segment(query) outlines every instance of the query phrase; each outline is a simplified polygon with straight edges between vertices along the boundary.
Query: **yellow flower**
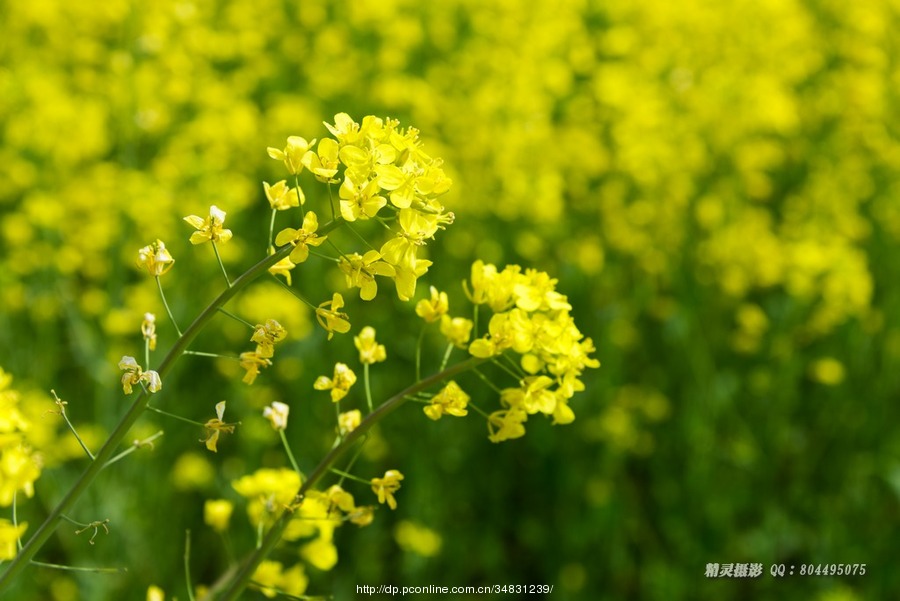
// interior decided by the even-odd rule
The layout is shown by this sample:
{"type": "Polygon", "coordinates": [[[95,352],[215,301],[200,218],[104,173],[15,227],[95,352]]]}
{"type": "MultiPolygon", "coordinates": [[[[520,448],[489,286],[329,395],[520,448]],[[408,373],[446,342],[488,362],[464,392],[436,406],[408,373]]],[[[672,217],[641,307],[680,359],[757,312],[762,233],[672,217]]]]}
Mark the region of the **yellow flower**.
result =
{"type": "Polygon", "coordinates": [[[17,543],[26,530],[28,524],[24,522],[14,526],[8,519],[0,519],[0,561],[12,560],[17,554],[17,543]]]}
{"type": "Polygon", "coordinates": [[[428,323],[432,323],[438,320],[449,311],[449,306],[448,295],[444,292],[439,292],[434,286],[430,286],[430,299],[423,299],[418,302],[415,308],[416,314],[428,323]]]}
{"type": "Polygon", "coordinates": [[[352,495],[344,490],[340,485],[334,484],[325,491],[325,494],[328,499],[331,506],[329,510],[330,511],[336,508],[345,513],[352,512],[355,508],[355,502],[352,495]]]}
{"type": "Polygon", "coordinates": [[[488,420],[489,438],[492,442],[499,442],[511,439],[519,438],[525,434],[525,429],[522,424],[527,420],[527,415],[523,409],[519,408],[511,408],[507,410],[502,410],[491,413],[488,420]]]}
{"type": "Polygon", "coordinates": [[[830,386],[835,386],[841,383],[845,377],[845,370],[843,364],[833,357],[824,357],[814,361],[810,367],[809,372],[812,378],[818,382],[830,386]]]}
{"type": "Polygon", "coordinates": [[[207,241],[225,243],[229,241],[232,237],[231,230],[222,228],[227,214],[214,205],[210,207],[209,217],[204,218],[194,215],[189,215],[183,219],[198,231],[194,232],[190,238],[190,242],[195,245],[201,244],[207,241]]]}
{"type": "Polygon", "coordinates": [[[470,337],[473,326],[473,322],[468,319],[460,317],[451,317],[445,314],[441,318],[440,332],[447,338],[447,340],[458,348],[465,349],[470,337]]]}
{"type": "Polygon", "coordinates": [[[454,381],[450,381],[446,386],[431,399],[431,404],[423,408],[425,414],[432,420],[437,420],[445,414],[456,416],[463,416],[467,415],[467,411],[466,406],[470,398],[454,381]]]}
{"type": "Polygon", "coordinates": [[[265,358],[271,358],[274,354],[274,345],[284,339],[287,334],[286,330],[280,323],[273,319],[268,319],[264,325],[256,324],[251,340],[257,344],[256,352],[258,356],[265,358]]]}
{"type": "Polygon", "coordinates": [[[118,364],[118,368],[125,372],[121,378],[124,394],[131,394],[133,390],[133,385],[145,382],[149,391],[153,393],[158,392],[162,388],[160,376],[156,371],[150,370],[144,372],[133,357],[124,355],[118,364]]]}
{"type": "Polygon", "coordinates": [[[401,487],[400,482],[405,477],[397,470],[387,470],[383,478],[372,478],[371,483],[373,492],[378,496],[379,503],[383,504],[386,502],[392,510],[396,509],[397,504],[393,493],[397,491],[401,487]]]}
{"type": "Polygon", "coordinates": [[[170,270],[175,261],[167,249],[162,241],[157,239],[156,242],[142,248],[139,251],[137,264],[149,272],[152,276],[161,276],[170,270]]]}
{"type": "Polygon", "coordinates": [[[144,318],[141,327],[141,331],[144,338],[148,343],[149,350],[155,350],[157,342],[156,328],[155,323],[155,315],[149,312],[144,314],[144,318]]]}
{"type": "Polygon", "coordinates": [[[287,140],[287,146],[282,150],[271,147],[267,147],[267,152],[270,157],[274,159],[283,161],[289,173],[296,175],[303,171],[303,157],[315,143],[315,139],[309,142],[304,138],[297,136],[290,136],[287,140]]]}
{"type": "Polygon", "coordinates": [[[366,364],[372,364],[386,360],[386,350],[384,345],[378,344],[375,339],[376,333],[375,329],[370,326],[366,326],[361,330],[359,335],[354,338],[354,343],[359,353],[361,363],[366,364]]]}
{"type": "Polygon", "coordinates": [[[310,150],[305,153],[302,159],[303,166],[313,173],[316,179],[324,183],[335,183],[334,177],[337,173],[339,162],[338,156],[339,150],[339,145],[335,140],[328,138],[324,138],[319,143],[317,153],[310,150]]]}
{"type": "Polygon", "coordinates": [[[357,428],[361,422],[361,412],[355,409],[340,414],[338,418],[338,429],[341,436],[345,436],[357,428]]]}
{"type": "Polygon", "coordinates": [[[342,295],[334,292],[332,300],[321,303],[315,311],[317,320],[320,326],[324,328],[328,333],[328,340],[331,340],[334,332],[345,333],[350,330],[351,325],[347,314],[339,311],[344,305],[344,301],[342,295]]]}
{"type": "Polygon", "coordinates": [[[234,506],[232,502],[224,499],[206,500],[204,506],[204,522],[219,532],[223,532],[227,530],[234,506]]]}
{"type": "Polygon", "coordinates": [[[357,378],[354,372],[345,363],[337,363],[334,368],[334,375],[333,379],[326,376],[319,376],[313,385],[316,390],[331,390],[331,397],[333,402],[337,402],[347,394],[351,386],[356,382],[357,378]]]}
{"type": "Polygon", "coordinates": [[[159,587],[155,585],[148,586],[146,597],[146,601],[165,601],[165,594],[164,590],[159,587]]]}
{"type": "Polygon", "coordinates": [[[373,249],[361,256],[357,253],[342,256],[339,261],[339,267],[344,273],[348,287],[358,287],[360,291],[360,298],[366,301],[371,300],[377,295],[377,283],[374,276],[394,277],[396,272],[394,267],[382,260],[381,254],[373,249]]]}
{"type": "Polygon", "coordinates": [[[286,210],[292,207],[297,207],[305,203],[305,196],[301,188],[297,187],[292,188],[287,185],[285,180],[281,180],[272,185],[263,181],[264,191],[272,209],[281,211],[286,210]]]}
{"type": "Polygon", "coordinates": [[[256,569],[251,579],[254,586],[258,587],[261,593],[268,598],[273,598],[281,594],[285,594],[294,598],[300,598],[306,592],[308,581],[302,565],[298,564],[287,570],[283,570],[282,563],[264,559],[256,569]]]}
{"type": "Polygon", "coordinates": [[[334,116],[335,121],[334,125],[324,122],[325,126],[333,136],[343,144],[351,144],[356,142],[360,127],[347,113],[339,113],[334,116]]]}
{"type": "Polygon", "coordinates": [[[295,247],[290,255],[290,259],[297,264],[305,262],[309,254],[309,246],[318,246],[325,242],[327,236],[318,237],[316,233],[318,226],[318,220],[315,212],[309,211],[304,217],[303,223],[301,229],[287,228],[280,231],[277,235],[275,241],[276,245],[281,246],[289,243],[295,247]]]}
{"type": "Polygon", "coordinates": [[[286,429],[288,416],[290,408],[287,404],[277,401],[273,401],[271,405],[264,408],[263,412],[263,416],[270,421],[273,428],[278,431],[282,431],[286,429]]]}
{"type": "Polygon", "coordinates": [[[217,444],[220,433],[233,433],[235,428],[236,424],[228,424],[223,421],[226,401],[221,401],[215,405],[217,417],[209,420],[204,426],[206,429],[206,438],[200,441],[205,443],[208,450],[213,452],[217,452],[217,444]]]}
{"type": "Polygon", "coordinates": [[[41,476],[42,459],[29,447],[20,443],[13,446],[4,448],[0,454],[0,506],[6,507],[11,505],[17,492],[22,491],[29,498],[34,495],[34,482],[41,476]]]}
{"type": "Polygon", "coordinates": [[[374,518],[374,506],[363,506],[355,508],[356,509],[347,516],[350,521],[356,525],[362,527],[370,525],[374,518]]]}
{"type": "Polygon", "coordinates": [[[524,409],[527,414],[534,414],[539,412],[549,415],[554,413],[556,406],[556,395],[547,388],[553,384],[552,379],[544,375],[539,376],[529,376],[523,379],[519,388],[506,388],[501,393],[501,400],[506,406],[524,409]]]}
{"type": "Polygon", "coordinates": [[[279,275],[285,278],[287,285],[291,285],[292,281],[291,272],[297,265],[291,261],[290,257],[285,257],[274,264],[267,270],[273,275],[279,275]]]}
{"type": "Polygon", "coordinates": [[[240,366],[246,370],[245,377],[241,380],[249,385],[253,383],[259,373],[260,369],[272,365],[272,361],[260,355],[255,352],[243,352],[240,356],[240,366]]]}
{"type": "Polygon", "coordinates": [[[361,186],[357,186],[349,177],[345,178],[339,190],[341,216],[348,222],[352,222],[358,219],[363,220],[374,217],[387,203],[386,199],[378,194],[381,190],[375,180],[369,180],[361,186]]]}

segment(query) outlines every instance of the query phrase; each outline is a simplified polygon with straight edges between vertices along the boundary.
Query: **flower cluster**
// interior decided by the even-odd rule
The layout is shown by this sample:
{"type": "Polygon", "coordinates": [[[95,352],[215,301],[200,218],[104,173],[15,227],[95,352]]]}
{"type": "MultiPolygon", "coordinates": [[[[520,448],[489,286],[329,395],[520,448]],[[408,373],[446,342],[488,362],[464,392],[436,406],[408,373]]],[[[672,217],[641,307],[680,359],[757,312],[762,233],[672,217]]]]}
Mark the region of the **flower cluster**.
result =
{"type": "MultiPolygon", "coordinates": [[[[43,462],[40,455],[32,449],[25,437],[25,432],[31,428],[31,422],[20,408],[20,398],[18,392],[11,388],[12,376],[0,368],[0,506],[7,507],[11,505],[17,493],[23,493],[29,498],[34,495],[34,482],[40,477],[43,462]]],[[[26,524],[20,524],[18,529],[0,520],[0,560],[9,559],[15,555],[15,542],[25,529],[26,524]]]]}
{"type": "Polygon", "coordinates": [[[585,390],[580,377],[584,369],[598,367],[600,363],[589,355],[595,351],[591,338],[585,338],[574,323],[567,298],[554,289],[557,281],[544,272],[522,269],[514,264],[500,271],[493,265],[477,261],[472,266],[471,277],[465,287],[469,299],[477,305],[487,305],[493,312],[488,327],[488,334],[473,341],[469,346],[470,355],[482,358],[494,358],[509,350],[520,355],[519,364],[522,374],[518,387],[503,389],[500,399],[504,409],[493,412],[488,421],[491,441],[497,442],[522,436],[525,432],[524,424],[530,415],[541,413],[553,417],[555,424],[567,424],[574,420],[574,414],[568,404],[575,392],[585,390]]]}
{"type": "MultiPolygon", "coordinates": [[[[450,189],[452,182],[441,169],[442,161],[425,154],[416,128],[401,128],[397,120],[366,116],[359,124],[345,113],[336,114],[334,124],[325,124],[333,138],[309,141],[299,136],[290,136],[284,149],[268,148],[268,156],[283,162],[289,173],[296,176],[307,169],[320,182],[339,185],[338,195],[341,218],[349,223],[375,218],[386,207],[396,214],[399,228],[381,247],[380,251],[372,250],[363,255],[356,253],[342,256],[340,266],[350,286],[359,288],[362,300],[371,300],[377,293],[376,276],[393,278],[399,298],[407,301],[414,295],[417,278],[426,272],[431,262],[418,256],[418,251],[440,229],[453,222],[454,217],[437,200],[450,189]]],[[[274,238],[277,245],[291,244],[295,247],[289,258],[295,263],[306,261],[309,245],[320,245],[326,238],[317,236],[318,222],[314,213],[306,212],[301,229],[285,228],[274,238]]],[[[281,210],[302,204],[304,197],[298,188],[291,190],[283,180],[273,185],[263,184],[272,210],[281,210]]],[[[290,268],[284,263],[282,273],[290,268]]]]}
{"type": "Polygon", "coordinates": [[[257,345],[255,350],[241,353],[239,358],[241,367],[246,371],[243,381],[248,384],[253,384],[261,369],[272,365],[271,359],[274,355],[274,345],[287,337],[287,331],[279,322],[273,319],[268,319],[263,325],[258,324],[254,326],[254,331],[250,340],[257,345]]]}

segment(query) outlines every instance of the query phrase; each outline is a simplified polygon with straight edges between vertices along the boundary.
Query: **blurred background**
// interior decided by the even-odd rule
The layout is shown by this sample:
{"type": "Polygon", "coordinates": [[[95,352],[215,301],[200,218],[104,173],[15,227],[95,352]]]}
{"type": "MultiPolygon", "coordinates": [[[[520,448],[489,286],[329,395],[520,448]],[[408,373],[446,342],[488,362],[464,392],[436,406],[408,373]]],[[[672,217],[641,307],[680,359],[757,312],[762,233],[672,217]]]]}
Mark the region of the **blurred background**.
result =
{"type": "MultiPolygon", "coordinates": [[[[442,157],[455,186],[443,200],[458,221],[427,248],[434,265],[420,284],[418,299],[433,285],[449,292],[454,315],[469,311],[460,284],[474,259],[538,267],[558,278],[581,330],[595,341],[602,367],[586,374],[587,391],[572,399],[577,421],[565,427],[534,419],[525,438],[493,445],[479,416],[430,422],[416,406],[405,407],[380,429],[355,469],[367,478],[395,467],[406,475],[394,513],[383,508],[366,530],[348,524],[335,534],[341,560],[331,571],[305,566],[310,593],[353,600],[357,584],[429,585],[552,584],[557,599],[809,599],[839,601],[894,598],[900,591],[896,528],[900,513],[900,297],[900,50],[897,0],[851,3],[826,0],[647,1],[533,0],[178,1],[85,3],[0,0],[0,360],[30,427],[25,437],[45,462],[33,499],[18,498],[18,517],[32,532],[85,466],[80,448],[48,410],[55,388],[87,443],[96,449],[126,408],[115,365],[124,353],[141,357],[140,321],[147,310],[159,316],[161,357],[174,338],[152,280],[135,267],[137,249],[161,237],[177,261],[163,283],[182,328],[222,289],[212,250],[190,245],[183,216],[221,207],[236,238],[220,250],[233,275],[255,263],[265,252],[269,210],[261,183],[284,178],[283,166],[265,155],[291,135],[322,139],[335,114],[391,116],[420,129],[430,155],[442,157]],[[865,577],[799,577],[800,564],[866,563],[865,577]],[[765,574],[755,579],[705,578],[707,563],[762,563],[765,574]],[[768,568],[795,564],[795,576],[773,579],[768,568]]],[[[227,567],[229,552],[251,548],[255,537],[232,481],[258,468],[288,465],[277,438],[258,412],[274,399],[291,403],[290,439],[302,468],[309,470],[331,445],[334,407],[311,383],[340,360],[357,365],[351,336],[326,341],[307,308],[265,279],[228,307],[253,322],[275,316],[290,332],[273,367],[247,388],[234,363],[186,356],[165,383],[161,407],[205,423],[219,400],[228,399],[227,421],[243,422],[211,455],[199,442],[202,430],[155,414],[141,419],[134,438],[166,430],[155,445],[106,471],[72,512],[77,521],[111,520],[92,545],[65,524],[38,558],[58,564],[130,567],[123,576],[30,569],[11,594],[14,599],[144,599],[150,584],[186,600],[182,558],[185,529],[193,531],[192,579],[208,584],[227,567]],[[203,522],[203,502],[219,497],[236,503],[227,544],[203,522]]],[[[372,367],[377,399],[411,382],[419,323],[389,286],[369,305],[346,292],[355,335],[363,325],[375,325],[390,361],[372,367]]],[[[312,260],[295,272],[295,286],[316,303],[345,288],[341,275],[312,260]]],[[[233,354],[249,349],[245,328],[223,317],[193,348],[233,354]]],[[[495,394],[474,379],[466,389],[485,407],[496,403],[495,394]]],[[[296,547],[284,547],[272,557],[288,566],[299,562],[296,547]]],[[[442,350],[435,334],[425,364],[434,370],[442,350]]],[[[373,497],[361,484],[352,490],[361,504],[373,497]]],[[[309,184],[310,202],[327,197],[309,184]]]]}

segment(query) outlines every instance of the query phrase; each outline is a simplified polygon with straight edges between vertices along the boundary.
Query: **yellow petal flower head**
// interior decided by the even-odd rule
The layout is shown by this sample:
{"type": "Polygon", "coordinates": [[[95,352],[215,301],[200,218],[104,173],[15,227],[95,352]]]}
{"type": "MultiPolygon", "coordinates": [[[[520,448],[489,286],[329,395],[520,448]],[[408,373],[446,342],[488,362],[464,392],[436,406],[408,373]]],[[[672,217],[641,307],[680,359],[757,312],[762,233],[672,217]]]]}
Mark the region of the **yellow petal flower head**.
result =
{"type": "Polygon", "coordinates": [[[380,209],[387,204],[386,198],[379,195],[380,189],[375,180],[369,180],[359,186],[352,181],[349,176],[345,178],[339,190],[341,216],[349,222],[369,219],[376,216],[380,209]]]}
{"type": "Polygon", "coordinates": [[[142,248],[139,251],[137,264],[154,276],[161,276],[171,269],[175,261],[161,240],[156,240],[156,242],[142,248]]]}
{"type": "MultiPolygon", "coordinates": [[[[280,275],[285,278],[287,284],[290,286],[292,281],[291,272],[297,265],[288,256],[278,261],[268,269],[269,273],[276,276],[280,275]]],[[[270,255],[274,254],[275,250],[274,246],[270,246],[268,253],[270,255]]]]}
{"type": "Polygon", "coordinates": [[[382,255],[373,249],[361,256],[357,253],[342,256],[339,261],[339,267],[344,274],[348,287],[357,287],[360,291],[360,298],[365,301],[372,300],[377,294],[377,284],[375,276],[395,277],[395,268],[391,265],[382,260],[382,255]]]}
{"type": "Polygon", "coordinates": [[[254,351],[252,352],[242,352],[239,358],[240,366],[246,370],[245,377],[241,380],[248,385],[253,384],[261,369],[272,365],[271,360],[254,351]]]}
{"type": "Polygon", "coordinates": [[[354,343],[360,355],[360,362],[369,365],[386,360],[386,350],[384,345],[378,344],[375,339],[376,333],[375,329],[370,326],[366,326],[361,330],[359,335],[354,338],[354,343]]]}
{"type": "Polygon", "coordinates": [[[511,439],[519,438],[525,434],[525,428],[522,424],[527,420],[527,414],[522,408],[511,408],[510,409],[497,411],[491,413],[488,420],[489,438],[492,442],[500,442],[511,439]]]}
{"type": "Polygon", "coordinates": [[[302,598],[308,586],[308,579],[301,564],[297,564],[285,571],[279,561],[263,560],[256,569],[251,579],[253,587],[258,589],[266,598],[273,598],[280,596],[286,596],[292,598],[302,598]]]}
{"type": "Polygon", "coordinates": [[[432,323],[441,319],[441,317],[447,313],[449,309],[448,295],[444,292],[439,292],[437,288],[430,286],[430,299],[423,299],[418,302],[415,308],[416,314],[428,323],[432,323]]]}
{"type": "Polygon", "coordinates": [[[440,331],[447,339],[451,344],[461,349],[466,349],[470,337],[473,326],[473,322],[468,319],[460,317],[451,317],[445,314],[441,318],[440,331]]]}
{"type": "Polygon", "coordinates": [[[300,229],[286,228],[280,231],[276,237],[275,241],[276,245],[281,246],[286,244],[290,244],[294,246],[294,250],[290,253],[290,259],[297,264],[302,263],[307,260],[309,253],[309,246],[320,246],[327,238],[327,236],[318,237],[316,233],[318,226],[318,219],[314,212],[310,211],[305,214],[302,227],[300,229]]]}
{"type": "Polygon", "coordinates": [[[359,410],[354,409],[350,411],[338,414],[338,431],[341,436],[345,436],[357,428],[361,422],[362,416],[359,410]]]}
{"type": "Polygon", "coordinates": [[[0,561],[10,560],[16,557],[18,542],[27,529],[28,524],[24,522],[15,525],[9,520],[0,518],[0,561]]]}
{"type": "Polygon", "coordinates": [[[333,379],[326,376],[319,376],[313,385],[316,390],[330,390],[332,401],[337,402],[347,394],[352,386],[357,380],[355,373],[344,363],[337,363],[334,368],[334,374],[333,379]]]}
{"type": "Polygon", "coordinates": [[[432,420],[438,420],[445,414],[462,417],[468,414],[466,406],[470,398],[454,381],[450,381],[446,386],[431,399],[431,404],[423,408],[425,414],[432,420]]]}
{"type": "Polygon", "coordinates": [[[374,521],[374,513],[375,507],[371,506],[362,506],[354,509],[347,517],[351,522],[360,527],[368,526],[374,521]]]}
{"type": "Polygon", "coordinates": [[[220,401],[215,407],[217,416],[209,420],[204,426],[206,430],[206,438],[199,441],[205,443],[208,450],[213,452],[217,452],[217,444],[220,433],[233,433],[235,428],[236,424],[228,424],[223,421],[226,401],[220,401]]]}
{"type": "Polygon", "coordinates": [[[556,408],[556,395],[547,388],[555,382],[545,374],[539,376],[529,376],[523,379],[520,387],[504,389],[501,394],[501,400],[506,406],[524,409],[527,414],[541,413],[552,415],[556,408]]]}
{"type": "Polygon", "coordinates": [[[382,246],[381,253],[386,261],[394,265],[403,265],[411,268],[415,268],[416,255],[418,247],[425,245],[427,239],[432,239],[439,227],[438,215],[427,214],[411,209],[402,209],[399,214],[400,232],[382,246]]]}
{"type": "Polygon", "coordinates": [[[324,138],[319,143],[317,152],[310,150],[304,154],[302,161],[303,166],[307,168],[318,180],[324,183],[336,183],[334,177],[337,173],[338,169],[339,161],[338,155],[339,151],[339,146],[337,142],[330,138],[324,138]]]}
{"type": "Polygon", "coordinates": [[[383,504],[386,502],[392,510],[396,509],[397,504],[393,494],[401,487],[400,483],[405,477],[397,470],[387,470],[382,478],[372,478],[371,483],[373,492],[378,496],[379,503],[383,504]]]}
{"type": "Polygon", "coordinates": [[[0,506],[9,507],[17,494],[24,492],[27,497],[31,498],[34,494],[34,483],[41,475],[42,462],[40,456],[29,447],[21,443],[4,448],[0,454],[0,506]]]}
{"type": "Polygon", "coordinates": [[[324,492],[329,502],[329,512],[332,512],[336,509],[346,513],[352,512],[355,508],[355,504],[353,496],[342,488],[339,484],[334,484],[324,492]]]}
{"type": "Polygon", "coordinates": [[[118,368],[124,371],[121,380],[125,394],[131,394],[133,390],[133,386],[138,384],[144,382],[150,392],[155,393],[162,389],[161,380],[156,371],[150,370],[144,372],[133,356],[123,356],[118,364],[118,368]]]}
{"type": "Polygon", "coordinates": [[[286,429],[290,407],[285,403],[274,401],[271,405],[264,408],[263,413],[264,418],[268,419],[272,426],[277,431],[282,431],[286,429]]]}
{"type": "Polygon", "coordinates": [[[290,136],[287,140],[287,146],[282,150],[271,147],[267,147],[267,152],[270,157],[274,159],[283,161],[289,173],[296,175],[303,171],[303,164],[302,160],[304,156],[315,143],[315,139],[307,143],[306,139],[298,136],[290,136]]]}
{"type": "Polygon", "coordinates": [[[334,126],[326,122],[323,122],[325,126],[334,137],[342,144],[355,144],[359,136],[360,126],[346,113],[340,113],[335,115],[335,121],[334,126]]]}
{"type": "Polygon", "coordinates": [[[156,328],[155,321],[156,319],[154,314],[148,312],[144,314],[144,318],[141,325],[141,329],[142,335],[147,342],[149,350],[155,350],[157,342],[156,328]]]}
{"type": "Polygon", "coordinates": [[[190,242],[195,245],[201,244],[208,241],[214,242],[225,243],[229,241],[232,237],[231,230],[222,228],[227,214],[214,205],[210,207],[209,217],[204,218],[194,215],[183,217],[185,221],[197,230],[190,236],[190,242]]]}
{"type": "Polygon", "coordinates": [[[215,500],[211,499],[204,502],[204,522],[219,532],[223,532],[227,530],[234,507],[231,501],[224,499],[219,499],[215,500]]]}
{"type": "Polygon", "coordinates": [[[293,207],[297,207],[305,203],[305,196],[301,188],[297,187],[292,188],[287,185],[286,180],[281,180],[272,185],[266,182],[263,182],[264,191],[270,205],[273,210],[283,211],[293,207]]]}
{"type": "Polygon", "coordinates": [[[259,357],[270,358],[274,355],[274,345],[284,339],[287,335],[287,331],[280,323],[273,319],[268,319],[264,325],[257,324],[250,341],[257,344],[256,352],[259,357]]]}
{"type": "Polygon", "coordinates": [[[347,314],[339,311],[344,305],[343,297],[338,293],[334,293],[332,300],[321,303],[316,310],[316,317],[319,324],[322,327],[328,332],[328,339],[331,340],[334,332],[345,333],[350,330],[351,325],[347,314]]]}

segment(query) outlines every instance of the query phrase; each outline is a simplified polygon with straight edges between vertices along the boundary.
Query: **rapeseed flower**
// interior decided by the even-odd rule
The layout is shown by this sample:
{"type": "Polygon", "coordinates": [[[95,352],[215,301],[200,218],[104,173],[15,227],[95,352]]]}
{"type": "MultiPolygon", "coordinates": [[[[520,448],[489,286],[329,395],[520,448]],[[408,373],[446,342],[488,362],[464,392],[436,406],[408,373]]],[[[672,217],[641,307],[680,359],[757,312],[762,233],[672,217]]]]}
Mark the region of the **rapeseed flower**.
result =
{"type": "Polygon", "coordinates": [[[215,243],[227,243],[232,237],[232,231],[223,227],[226,213],[214,205],[210,207],[208,216],[204,218],[194,215],[185,216],[183,220],[197,230],[190,236],[190,242],[195,245],[201,244],[208,241],[215,243]]]}

